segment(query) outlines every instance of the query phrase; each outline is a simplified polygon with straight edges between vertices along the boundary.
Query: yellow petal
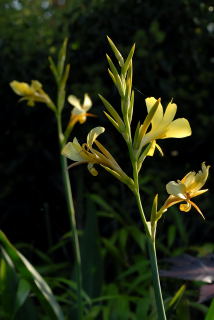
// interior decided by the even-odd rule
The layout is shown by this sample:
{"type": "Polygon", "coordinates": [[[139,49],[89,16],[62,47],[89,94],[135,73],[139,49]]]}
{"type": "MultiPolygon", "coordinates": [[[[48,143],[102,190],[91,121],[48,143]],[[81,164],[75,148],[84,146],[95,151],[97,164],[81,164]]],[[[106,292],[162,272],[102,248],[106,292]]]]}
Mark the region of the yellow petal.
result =
{"type": "Polygon", "coordinates": [[[208,178],[209,170],[210,166],[206,166],[204,161],[202,164],[202,170],[199,171],[195,176],[195,181],[193,185],[191,187],[191,191],[193,192],[197,191],[203,187],[206,182],[207,178],[208,178]]]}
{"type": "Polygon", "coordinates": [[[206,166],[204,161],[202,164],[202,170],[201,170],[197,173],[193,171],[188,173],[182,180],[182,184],[183,182],[186,186],[188,192],[191,193],[191,196],[195,196],[193,195],[198,192],[203,186],[205,184],[208,177],[209,171],[210,166],[206,166]]]}
{"type": "Polygon", "coordinates": [[[73,106],[79,110],[82,111],[82,107],[80,103],[80,101],[77,97],[73,95],[69,95],[68,98],[68,102],[73,106]]]}
{"type": "Polygon", "coordinates": [[[14,92],[19,95],[22,96],[28,96],[34,94],[34,90],[26,83],[24,82],[20,82],[13,80],[15,81],[10,82],[10,85],[14,92]]]}
{"type": "Polygon", "coordinates": [[[187,120],[184,118],[181,118],[174,120],[168,127],[164,134],[163,138],[181,138],[186,137],[191,135],[191,129],[188,120],[187,120]]]}
{"type": "Polygon", "coordinates": [[[180,211],[189,212],[191,208],[191,204],[188,202],[185,204],[180,204],[180,205],[179,207],[180,211]]]}
{"type": "Polygon", "coordinates": [[[201,190],[195,191],[192,195],[191,193],[191,198],[195,197],[204,193],[208,191],[208,189],[203,189],[201,190]]]}
{"type": "Polygon", "coordinates": [[[156,142],[157,141],[153,140],[150,146],[150,148],[146,155],[149,156],[153,156],[155,151],[156,146],[156,142]]]}
{"type": "Polygon", "coordinates": [[[192,171],[187,174],[185,176],[181,181],[181,183],[185,184],[186,188],[189,190],[190,190],[190,186],[195,182],[195,177],[196,173],[193,171],[192,171]]]}
{"type": "Polygon", "coordinates": [[[164,204],[160,210],[165,210],[163,211],[167,210],[170,207],[183,201],[184,201],[183,199],[173,196],[175,195],[170,195],[167,199],[164,204]]]}
{"type": "Polygon", "coordinates": [[[166,185],[166,189],[168,193],[169,194],[182,199],[186,199],[185,192],[186,194],[186,188],[184,184],[175,182],[176,181],[171,181],[166,185]]]}
{"type": "Polygon", "coordinates": [[[32,80],[31,83],[31,87],[36,90],[38,90],[42,88],[42,84],[37,80],[32,80]]]}
{"type": "Polygon", "coordinates": [[[90,131],[87,137],[87,144],[89,147],[90,148],[91,148],[94,141],[99,135],[105,131],[105,128],[103,127],[96,127],[90,131]]]}
{"type": "Polygon", "coordinates": [[[189,201],[192,206],[193,204],[193,206],[203,218],[204,220],[205,218],[203,214],[199,208],[194,202],[190,201],[189,201]]]}
{"type": "Polygon", "coordinates": [[[89,172],[94,176],[97,176],[98,174],[98,172],[94,167],[92,163],[89,163],[87,167],[88,167],[89,172]]]}
{"type": "Polygon", "coordinates": [[[161,147],[156,143],[156,146],[162,157],[163,155],[164,157],[164,154],[161,147]]]}
{"type": "MultiPolygon", "coordinates": [[[[158,126],[163,119],[163,108],[160,102],[159,105],[154,116],[153,117],[151,123],[152,121],[152,127],[155,128],[158,126]]],[[[151,98],[146,98],[145,100],[147,108],[148,114],[149,112],[156,102],[158,100],[153,97],[149,97],[151,98]]]]}
{"type": "Polygon", "coordinates": [[[83,108],[85,111],[86,112],[91,108],[92,104],[92,102],[88,94],[86,93],[84,96],[83,108]]]}
{"type": "Polygon", "coordinates": [[[163,121],[165,125],[166,123],[166,125],[171,123],[173,120],[175,116],[177,109],[177,105],[173,103],[170,102],[167,106],[167,107],[164,114],[163,121]]]}
{"type": "Polygon", "coordinates": [[[74,142],[69,142],[66,144],[62,150],[62,155],[63,155],[68,158],[74,161],[81,161],[85,160],[85,158],[81,156],[82,148],[80,144],[79,144],[77,139],[75,137],[73,141],[74,142]]]}
{"type": "Polygon", "coordinates": [[[156,148],[157,148],[161,155],[162,156],[164,155],[162,149],[156,142],[156,140],[153,140],[150,146],[150,149],[148,151],[145,155],[146,156],[153,156],[156,148]]]}

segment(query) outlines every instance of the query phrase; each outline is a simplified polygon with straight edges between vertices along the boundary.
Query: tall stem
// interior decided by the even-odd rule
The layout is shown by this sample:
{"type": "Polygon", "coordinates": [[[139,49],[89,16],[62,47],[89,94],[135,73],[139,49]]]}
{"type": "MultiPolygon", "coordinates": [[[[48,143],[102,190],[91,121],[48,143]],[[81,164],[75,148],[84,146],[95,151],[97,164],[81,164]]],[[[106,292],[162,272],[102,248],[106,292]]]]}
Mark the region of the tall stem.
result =
{"type": "Polygon", "coordinates": [[[166,316],[164,306],[162,295],[161,287],[160,283],[158,267],[157,260],[155,243],[155,239],[152,239],[151,232],[149,224],[146,219],[141,201],[141,199],[139,189],[138,177],[137,168],[136,164],[133,163],[133,171],[135,186],[135,195],[142,221],[144,225],[148,242],[149,250],[149,254],[151,266],[153,284],[155,293],[155,298],[157,310],[158,318],[158,320],[166,320],[166,316]]]}
{"type": "MultiPolygon", "coordinates": [[[[83,313],[82,290],[82,282],[81,259],[80,248],[77,229],[75,214],[75,211],[73,201],[71,186],[67,166],[67,160],[64,156],[60,155],[60,159],[62,172],[63,181],[65,190],[65,194],[67,205],[70,223],[73,237],[72,236],[72,240],[74,244],[74,248],[76,263],[77,265],[76,270],[77,288],[78,320],[82,320],[83,318],[83,313]]],[[[63,145],[63,136],[61,122],[61,114],[56,114],[57,120],[58,134],[59,138],[60,150],[62,149],[63,145]]]]}
{"type": "Polygon", "coordinates": [[[161,288],[159,274],[157,260],[156,252],[155,241],[153,241],[150,239],[148,239],[148,243],[150,260],[152,273],[152,277],[155,295],[156,304],[158,316],[158,320],[166,320],[166,317],[164,305],[163,301],[161,288]]]}

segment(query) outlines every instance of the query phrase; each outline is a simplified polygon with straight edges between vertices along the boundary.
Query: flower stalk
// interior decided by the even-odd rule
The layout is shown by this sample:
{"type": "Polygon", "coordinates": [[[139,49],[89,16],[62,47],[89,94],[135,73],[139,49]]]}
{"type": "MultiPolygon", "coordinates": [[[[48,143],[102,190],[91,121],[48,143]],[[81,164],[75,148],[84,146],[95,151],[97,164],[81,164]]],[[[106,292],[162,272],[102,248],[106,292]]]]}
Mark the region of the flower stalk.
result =
{"type": "MultiPolygon", "coordinates": [[[[67,160],[65,156],[61,152],[73,128],[73,125],[67,134],[65,138],[62,128],[62,119],[61,115],[65,104],[65,88],[69,73],[69,65],[65,66],[65,60],[67,44],[67,41],[65,41],[61,49],[59,60],[58,64],[58,72],[56,71],[57,77],[58,80],[57,105],[55,114],[57,122],[58,137],[60,149],[60,159],[62,176],[64,185],[65,195],[66,200],[69,219],[71,227],[72,235],[72,241],[74,246],[74,250],[76,265],[77,292],[77,312],[78,320],[83,320],[83,312],[82,289],[82,278],[81,257],[77,226],[74,206],[71,185],[69,176],[67,160]]],[[[51,66],[57,71],[57,68],[52,60],[51,66]]]]}
{"type": "Polygon", "coordinates": [[[24,82],[13,81],[9,84],[15,93],[22,97],[20,101],[26,100],[28,106],[33,107],[39,102],[44,104],[53,111],[56,119],[59,144],[61,169],[63,181],[68,212],[72,236],[72,242],[74,246],[74,254],[76,262],[77,296],[77,320],[83,320],[82,283],[81,258],[77,227],[72,192],[68,170],[68,166],[66,157],[61,152],[70,135],[73,128],[77,122],[84,123],[88,115],[86,111],[90,108],[92,104],[88,95],[85,98],[85,103],[82,109],[80,105],[77,105],[78,99],[73,96],[70,96],[70,100],[74,101],[76,98],[76,104],[71,113],[71,117],[66,130],[63,133],[62,122],[62,114],[65,104],[66,85],[68,78],[70,69],[70,65],[65,63],[66,58],[67,40],[66,38],[60,50],[57,64],[56,65],[52,58],[49,58],[50,68],[53,74],[57,84],[57,102],[55,104],[44,90],[41,83],[36,80],[32,80],[30,85],[24,82]]]}

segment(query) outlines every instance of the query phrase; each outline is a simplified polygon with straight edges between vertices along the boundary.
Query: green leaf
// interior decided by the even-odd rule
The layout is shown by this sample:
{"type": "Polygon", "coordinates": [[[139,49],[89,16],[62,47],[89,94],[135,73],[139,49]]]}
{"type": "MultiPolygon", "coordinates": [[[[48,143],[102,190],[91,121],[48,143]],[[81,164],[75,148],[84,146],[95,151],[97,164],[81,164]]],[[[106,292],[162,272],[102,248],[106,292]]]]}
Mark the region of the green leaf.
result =
{"type": "Polygon", "coordinates": [[[166,307],[166,311],[167,310],[173,307],[177,308],[176,307],[182,298],[182,296],[183,296],[186,289],[186,286],[184,285],[182,285],[177,291],[172,298],[168,303],[166,307]]]}
{"type": "Polygon", "coordinates": [[[137,141],[139,134],[140,125],[140,121],[139,121],[135,130],[134,138],[133,143],[133,148],[136,149],[137,145],[137,141]]]}
{"type": "Polygon", "coordinates": [[[133,114],[134,100],[134,91],[132,91],[131,96],[129,107],[128,114],[129,123],[131,123],[133,114]]]}
{"type": "Polygon", "coordinates": [[[58,110],[61,112],[64,107],[65,101],[65,89],[66,85],[70,70],[70,65],[68,64],[65,69],[64,73],[61,78],[59,85],[58,101],[57,102],[58,110]]]}
{"type": "Polygon", "coordinates": [[[61,48],[59,52],[58,59],[57,69],[58,71],[59,79],[61,79],[64,71],[66,55],[67,45],[68,39],[66,38],[63,43],[61,48]]]}
{"type": "Polygon", "coordinates": [[[82,271],[83,284],[83,288],[88,295],[93,298],[94,297],[100,296],[103,280],[103,263],[101,253],[100,241],[100,237],[98,229],[97,215],[96,214],[95,204],[89,197],[86,202],[85,210],[87,213],[84,231],[80,244],[81,249],[82,263],[83,268],[82,271]]]}
{"type": "Polygon", "coordinates": [[[50,69],[52,72],[54,76],[57,83],[58,85],[59,81],[59,77],[57,68],[52,58],[53,57],[48,57],[48,58],[50,65],[50,69]]]}
{"type": "Polygon", "coordinates": [[[114,53],[116,58],[117,58],[118,62],[121,67],[124,65],[124,60],[120,52],[117,48],[116,46],[110,38],[110,37],[107,36],[108,41],[114,53]]]}
{"type": "Polygon", "coordinates": [[[4,249],[12,261],[15,267],[20,274],[23,279],[28,282],[32,290],[38,298],[49,316],[54,320],[64,320],[64,317],[62,311],[53,294],[52,291],[46,282],[36,270],[30,263],[9,241],[5,235],[1,230],[0,233],[0,247],[4,249]]]}
{"type": "Polygon", "coordinates": [[[112,75],[110,74],[111,77],[118,90],[120,95],[123,97],[124,95],[124,91],[121,79],[115,66],[111,59],[108,55],[106,55],[110,68],[110,70],[112,74],[112,75]],[[112,76],[113,74],[113,78],[112,76]]]}
{"type": "Polygon", "coordinates": [[[144,258],[145,260],[138,261],[134,264],[132,265],[125,271],[118,276],[118,280],[120,280],[127,277],[127,278],[131,276],[132,274],[137,273],[139,274],[144,273],[148,270],[149,270],[149,261],[144,258]]]}
{"type": "Polygon", "coordinates": [[[214,310],[214,298],[211,303],[205,318],[205,320],[213,320],[214,310]]]}
{"type": "Polygon", "coordinates": [[[158,200],[158,194],[156,194],[155,199],[154,197],[151,213],[151,222],[153,225],[156,221],[157,210],[158,200]]]}
{"type": "Polygon", "coordinates": [[[186,299],[182,299],[181,303],[177,306],[176,311],[176,319],[181,320],[191,320],[190,315],[189,301],[186,299]]]}
{"type": "Polygon", "coordinates": [[[105,116],[106,116],[113,126],[120,132],[120,129],[118,124],[108,113],[104,111],[105,116]]]}
{"type": "Polygon", "coordinates": [[[173,244],[175,240],[176,232],[176,226],[174,225],[170,225],[168,231],[167,238],[168,244],[168,248],[172,247],[173,244]]]}
{"type": "Polygon", "coordinates": [[[3,258],[0,261],[0,302],[1,310],[5,315],[5,319],[10,318],[11,318],[14,313],[14,302],[16,298],[16,293],[18,282],[18,278],[15,272],[13,264],[5,251],[3,248],[0,252],[1,253],[3,258]]]}
{"type": "Polygon", "coordinates": [[[30,292],[30,286],[28,282],[24,279],[20,279],[17,290],[16,298],[15,303],[15,308],[14,313],[16,313],[24,303],[26,300],[30,292]]]}
{"type": "Polygon", "coordinates": [[[132,61],[132,59],[135,49],[135,44],[134,44],[131,49],[127,58],[123,67],[122,68],[122,73],[125,78],[128,68],[129,68],[132,61]]]}
{"type": "Polygon", "coordinates": [[[121,118],[115,109],[103,96],[99,94],[98,96],[99,96],[103,103],[106,108],[113,118],[118,124],[122,131],[123,129],[124,131],[124,124],[121,118]]]}

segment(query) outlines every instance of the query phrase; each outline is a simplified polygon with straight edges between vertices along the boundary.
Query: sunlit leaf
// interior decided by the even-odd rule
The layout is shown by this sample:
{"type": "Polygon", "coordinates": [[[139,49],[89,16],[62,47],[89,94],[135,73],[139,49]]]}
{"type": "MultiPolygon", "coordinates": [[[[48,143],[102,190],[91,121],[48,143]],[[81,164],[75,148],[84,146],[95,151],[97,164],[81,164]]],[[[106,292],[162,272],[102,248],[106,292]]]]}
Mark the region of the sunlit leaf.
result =
{"type": "Polygon", "coordinates": [[[15,266],[16,269],[20,274],[23,279],[28,282],[32,290],[36,295],[40,301],[46,311],[52,319],[60,320],[64,320],[64,317],[62,311],[53,294],[51,289],[46,282],[36,270],[30,263],[9,241],[5,235],[1,230],[0,232],[0,247],[2,247],[10,258],[15,266]]]}

